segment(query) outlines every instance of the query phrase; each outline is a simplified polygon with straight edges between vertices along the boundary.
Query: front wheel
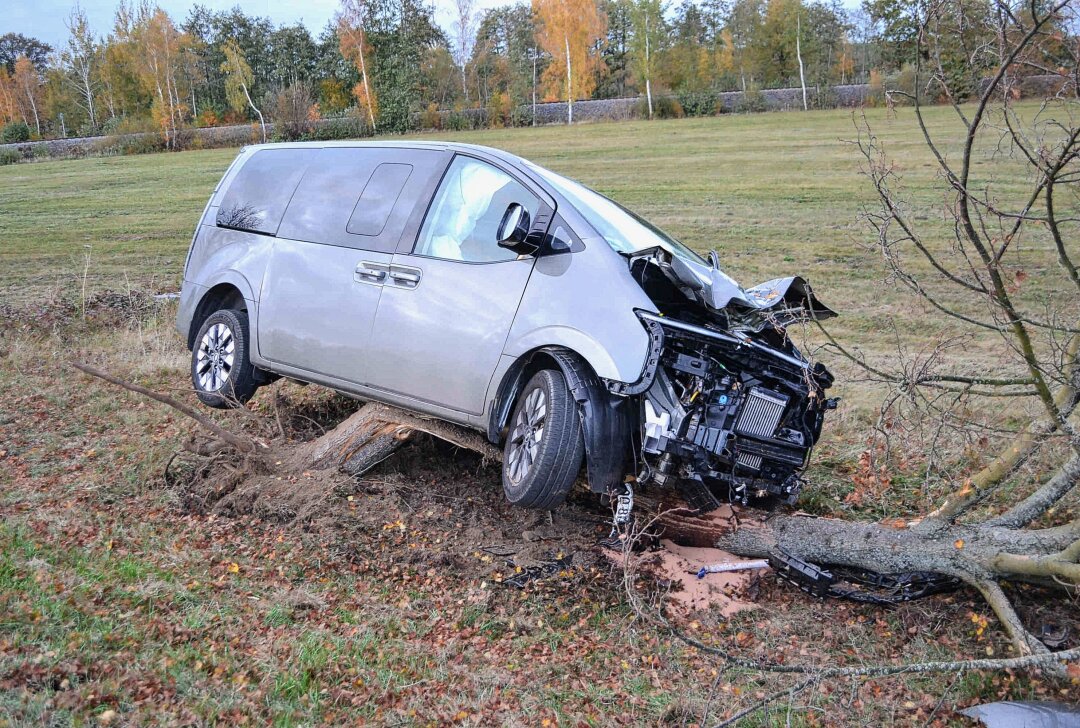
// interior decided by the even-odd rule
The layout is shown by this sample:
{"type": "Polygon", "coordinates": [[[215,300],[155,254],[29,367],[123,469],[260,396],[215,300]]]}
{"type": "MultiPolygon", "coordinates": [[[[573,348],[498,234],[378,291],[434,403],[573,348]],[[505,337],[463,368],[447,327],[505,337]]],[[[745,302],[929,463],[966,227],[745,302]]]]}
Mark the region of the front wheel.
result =
{"type": "Polygon", "coordinates": [[[554,370],[542,370],[536,373],[521,392],[511,419],[511,429],[505,445],[502,473],[502,482],[507,499],[514,505],[539,509],[553,509],[564,501],[580,471],[583,458],[584,446],[581,423],[576,404],[561,373],[554,370]]]}
{"type": "Polygon", "coordinates": [[[211,407],[220,408],[236,407],[249,400],[259,386],[249,355],[248,317],[245,311],[223,309],[212,314],[203,323],[196,337],[192,352],[191,377],[196,394],[203,403],[211,407]]]}

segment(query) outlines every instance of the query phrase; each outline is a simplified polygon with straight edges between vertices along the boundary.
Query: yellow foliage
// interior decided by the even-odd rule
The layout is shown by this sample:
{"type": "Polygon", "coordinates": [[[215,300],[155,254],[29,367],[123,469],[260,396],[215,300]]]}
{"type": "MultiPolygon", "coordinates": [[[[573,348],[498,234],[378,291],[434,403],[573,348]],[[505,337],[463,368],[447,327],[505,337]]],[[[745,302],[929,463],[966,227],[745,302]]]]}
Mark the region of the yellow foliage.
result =
{"type": "Polygon", "coordinates": [[[604,66],[599,51],[606,32],[606,19],[594,0],[533,0],[532,5],[538,24],[537,37],[540,45],[552,58],[542,77],[545,98],[576,99],[589,97],[595,88],[597,75],[604,66]]]}

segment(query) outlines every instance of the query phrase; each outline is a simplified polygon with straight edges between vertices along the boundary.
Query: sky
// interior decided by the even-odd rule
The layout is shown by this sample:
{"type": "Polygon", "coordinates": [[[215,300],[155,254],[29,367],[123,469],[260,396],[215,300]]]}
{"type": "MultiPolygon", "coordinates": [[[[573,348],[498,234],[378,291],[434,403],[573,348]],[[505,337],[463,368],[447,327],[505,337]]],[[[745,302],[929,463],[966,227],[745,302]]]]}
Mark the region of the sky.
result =
{"type": "MultiPolygon", "coordinates": [[[[63,45],[67,36],[66,21],[73,6],[72,0],[0,0],[0,35],[13,32],[35,37],[57,48],[63,45]]],[[[297,2],[286,0],[200,0],[202,4],[214,10],[227,10],[238,5],[246,14],[267,17],[276,25],[291,25],[302,21],[316,37],[333,16],[340,4],[340,0],[304,0],[297,2]]],[[[117,0],[81,0],[80,4],[86,14],[92,30],[97,35],[105,35],[112,29],[117,0]]],[[[169,13],[177,23],[182,22],[195,2],[191,0],[157,0],[157,4],[169,13]]],[[[437,21],[450,34],[453,0],[434,0],[437,21]]],[[[477,10],[505,4],[511,0],[475,0],[477,10]]]]}

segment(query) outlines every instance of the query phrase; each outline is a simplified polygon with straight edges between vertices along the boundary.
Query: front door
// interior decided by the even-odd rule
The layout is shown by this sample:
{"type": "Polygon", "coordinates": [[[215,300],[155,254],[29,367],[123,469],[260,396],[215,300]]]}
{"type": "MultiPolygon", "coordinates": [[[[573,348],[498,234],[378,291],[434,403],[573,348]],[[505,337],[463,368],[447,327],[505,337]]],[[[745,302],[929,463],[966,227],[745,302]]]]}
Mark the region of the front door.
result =
{"type": "Polygon", "coordinates": [[[458,154],[448,168],[411,249],[394,254],[370,341],[371,385],[424,402],[472,414],[482,413],[489,383],[496,367],[536,259],[518,255],[497,245],[497,228],[509,204],[522,204],[534,220],[543,205],[537,194],[506,172],[476,158],[458,154]]]}

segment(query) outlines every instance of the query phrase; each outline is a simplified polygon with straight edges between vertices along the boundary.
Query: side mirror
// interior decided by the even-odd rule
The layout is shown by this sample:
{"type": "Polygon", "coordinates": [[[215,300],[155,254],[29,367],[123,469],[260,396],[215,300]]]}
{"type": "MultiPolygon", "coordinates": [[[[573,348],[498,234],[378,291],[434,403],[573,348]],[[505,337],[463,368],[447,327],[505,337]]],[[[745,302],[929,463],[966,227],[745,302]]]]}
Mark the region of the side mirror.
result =
{"type": "Polygon", "coordinates": [[[539,246],[526,242],[531,222],[529,213],[523,206],[517,203],[511,203],[504,213],[497,231],[497,244],[501,247],[509,250],[519,255],[530,255],[537,252],[539,246]]]}

